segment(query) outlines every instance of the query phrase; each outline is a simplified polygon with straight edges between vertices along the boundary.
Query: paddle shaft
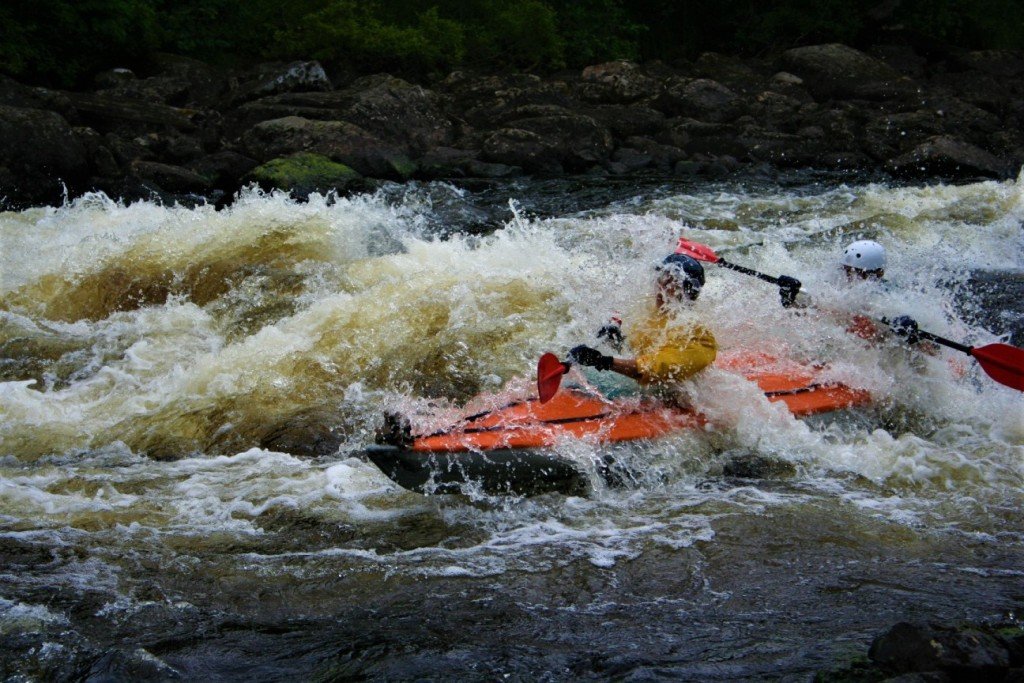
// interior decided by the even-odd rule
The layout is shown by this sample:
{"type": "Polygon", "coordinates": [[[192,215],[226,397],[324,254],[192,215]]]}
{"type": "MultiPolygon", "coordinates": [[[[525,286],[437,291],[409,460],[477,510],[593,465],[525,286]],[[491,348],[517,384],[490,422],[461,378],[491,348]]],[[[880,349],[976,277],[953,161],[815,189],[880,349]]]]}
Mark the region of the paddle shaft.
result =
{"type": "Polygon", "coordinates": [[[716,262],[717,264],[744,274],[750,275],[769,283],[779,285],[779,278],[771,276],[761,272],[729,262],[719,257],[716,262]]]}
{"type": "MultiPolygon", "coordinates": [[[[947,347],[960,351],[968,355],[973,356],[973,348],[967,345],[948,339],[942,337],[926,331],[920,330],[916,333],[919,338],[926,339],[947,347]]],[[[884,318],[882,322],[887,322],[884,318]]]]}

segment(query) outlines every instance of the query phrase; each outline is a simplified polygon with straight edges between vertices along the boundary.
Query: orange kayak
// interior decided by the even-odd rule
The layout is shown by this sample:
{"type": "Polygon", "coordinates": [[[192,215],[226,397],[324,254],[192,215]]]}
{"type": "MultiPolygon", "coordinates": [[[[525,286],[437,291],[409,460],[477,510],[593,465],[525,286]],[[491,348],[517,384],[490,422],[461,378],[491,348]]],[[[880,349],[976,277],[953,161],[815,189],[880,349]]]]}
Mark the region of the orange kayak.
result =
{"type": "MultiPolygon", "coordinates": [[[[389,442],[372,445],[364,452],[390,479],[407,489],[423,493],[458,493],[466,483],[476,483],[483,492],[527,494],[547,491],[582,492],[588,487],[588,480],[576,464],[552,452],[550,448],[568,439],[582,439],[597,445],[642,439],[653,439],[686,429],[704,429],[708,420],[696,410],[673,407],[654,400],[609,400],[598,394],[578,388],[563,388],[545,404],[534,398],[465,417],[455,424],[436,433],[416,436],[397,434],[393,428],[389,442]]],[[[758,385],[770,402],[783,402],[795,416],[800,417],[864,405],[871,400],[867,392],[841,384],[818,381],[824,368],[780,360],[762,353],[722,356],[715,365],[739,373],[758,385]]]]}

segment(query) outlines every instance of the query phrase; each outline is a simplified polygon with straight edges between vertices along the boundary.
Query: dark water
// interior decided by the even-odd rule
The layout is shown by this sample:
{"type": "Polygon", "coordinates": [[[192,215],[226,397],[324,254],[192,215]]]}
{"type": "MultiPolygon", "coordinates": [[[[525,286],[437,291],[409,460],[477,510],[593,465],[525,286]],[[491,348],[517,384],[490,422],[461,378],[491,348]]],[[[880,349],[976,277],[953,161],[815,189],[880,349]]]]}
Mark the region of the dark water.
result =
{"type": "MultiPolygon", "coordinates": [[[[725,348],[759,348],[828,362],[840,379],[873,392],[869,409],[802,423],[763,405],[743,382],[713,372],[686,390],[723,428],[635,446],[622,455],[637,474],[626,488],[597,487],[588,497],[422,496],[401,490],[359,457],[386,409],[406,411],[423,425],[443,418],[478,391],[504,391],[528,374],[539,353],[585,340],[605,317],[647,293],[650,263],[682,233],[760,271],[797,274],[817,297],[885,316],[911,311],[926,329],[977,345],[1021,332],[1024,198],[1020,182],[908,187],[804,177],[749,179],[712,185],[575,180],[470,188],[398,185],[372,197],[298,204],[280,196],[246,195],[227,211],[113,204],[98,196],[62,208],[0,214],[3,263],[0,306],[0,671],[9,680],[658,680],[798,680],[864,653],[872,637],[898,620],[1014,620],[1024,604],[1024,402],[952,352],[932,358],[852,340],[829,318],[780,314],[776,291],[736,274],[712,268],[700,311],[725,348]],[[859,236],[882,240],[891,251],[890,291],[845,293],[834,280],[837,249],[859,236]],[[729,461],[752,454],[786,464],[764,480],[726,476],[729,461]]],[[[591,464],[598,454],[588,444],[566,444],[563,454],[591,464]]]]}

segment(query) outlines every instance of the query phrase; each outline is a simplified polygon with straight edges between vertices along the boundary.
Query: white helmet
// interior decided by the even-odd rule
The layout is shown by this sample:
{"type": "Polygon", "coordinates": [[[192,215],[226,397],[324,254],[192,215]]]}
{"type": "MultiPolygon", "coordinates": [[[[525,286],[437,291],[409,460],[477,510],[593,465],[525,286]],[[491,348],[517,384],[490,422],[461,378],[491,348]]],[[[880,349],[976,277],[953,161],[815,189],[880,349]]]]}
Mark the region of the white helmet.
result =
{"type": "Polygon", "coordinates": [[[842,265],[865,271],[872,271],[883,270],[886,265],[885,249],[881,244],[870,240],[860,240],[852,243],[846,247],[841,260],[842,265]]]}

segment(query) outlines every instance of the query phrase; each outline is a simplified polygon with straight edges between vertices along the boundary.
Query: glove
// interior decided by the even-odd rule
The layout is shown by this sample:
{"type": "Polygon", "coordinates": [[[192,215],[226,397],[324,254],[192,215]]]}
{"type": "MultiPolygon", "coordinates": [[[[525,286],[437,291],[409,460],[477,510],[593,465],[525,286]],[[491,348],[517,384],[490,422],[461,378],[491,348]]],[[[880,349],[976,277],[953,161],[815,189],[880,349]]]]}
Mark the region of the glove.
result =
{"type": "Polygon", "coordinates": [[[788,276],[783,275],[778,278],[778,283],[781,301],[783,308],[788,308],[794,305],[796,296],[801,288],[802,284],[798,279],[788,276]]]}
{"type": "Polygon", "coordinates": [[[616,349],[620,349],[624,341],[624,337],[619,324],[612,322],[601,327],[597,333],[597,339],[606,339],[611,346],[616,349]]]}
{"type": "Polygon", "coordinates": [[[911,344],[917,343],[920,339],[918,324],[912,317],[903,315],[895,318],[889,321],[889,325],[895,335],[905,338],[911,344]]]}
{"type": "Polygon", "coordinates": [[[610,370],[612,366],[613,358],[602,354],[597,350],[583,345],[579,345],[570,350],[568,355],[571,361],[581,365],[591,366],[598,370],[603,371],[610,370]]]}

